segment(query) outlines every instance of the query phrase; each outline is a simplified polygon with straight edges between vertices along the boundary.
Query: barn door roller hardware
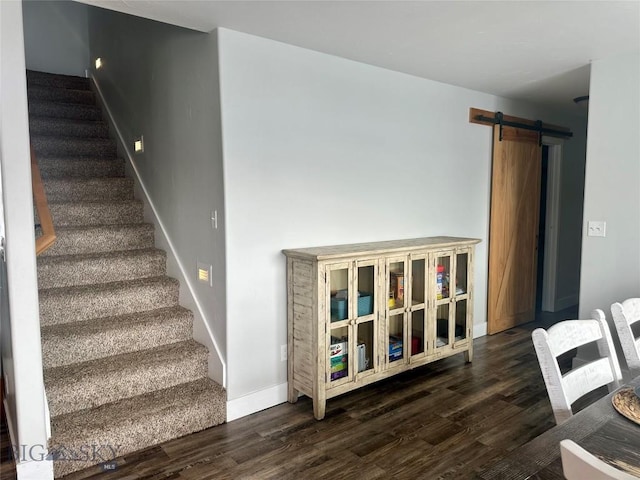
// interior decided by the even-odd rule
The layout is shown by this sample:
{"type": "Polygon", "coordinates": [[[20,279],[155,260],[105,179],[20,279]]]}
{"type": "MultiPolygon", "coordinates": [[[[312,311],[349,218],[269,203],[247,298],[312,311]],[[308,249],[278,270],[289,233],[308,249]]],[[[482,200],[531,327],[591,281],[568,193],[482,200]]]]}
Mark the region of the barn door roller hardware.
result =
{"type": "Polygon", "coordinates": [[[542,134],[549,134],[558,137],[571,137],[573,136],[572,132],[545,127],[540,120],[535,121],[534,124],[523,123],[505,120],[502,112],[496,112],[493,118],[482,114],[475,116],[475,120],[484,123],[491,123],[500,126],[499,136],[499,140],[502,141],[503,135],[503,127],[505,126],[534,131],[538,132],[539,142],[541,145],[542,141],[542,134]]]}

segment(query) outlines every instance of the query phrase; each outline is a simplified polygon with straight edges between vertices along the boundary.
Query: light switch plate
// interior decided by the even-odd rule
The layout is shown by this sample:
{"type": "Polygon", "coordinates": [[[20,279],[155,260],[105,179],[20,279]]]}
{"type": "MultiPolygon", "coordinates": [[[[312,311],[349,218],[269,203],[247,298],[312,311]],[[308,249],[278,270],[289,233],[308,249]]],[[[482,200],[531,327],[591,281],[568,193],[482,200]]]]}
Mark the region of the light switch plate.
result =
{"type": "Polygon", "coordinates": [[[606,221],[588,221],[588,233],[587,231],[588,236],[592,236],[606,237],[606,221]]]}

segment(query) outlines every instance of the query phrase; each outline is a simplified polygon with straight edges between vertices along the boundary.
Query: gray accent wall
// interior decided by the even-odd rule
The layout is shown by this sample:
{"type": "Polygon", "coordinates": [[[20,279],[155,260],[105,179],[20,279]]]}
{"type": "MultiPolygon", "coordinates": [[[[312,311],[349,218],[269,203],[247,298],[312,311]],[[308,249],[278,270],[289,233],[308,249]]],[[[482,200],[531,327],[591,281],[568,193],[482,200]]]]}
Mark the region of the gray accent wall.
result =
{"type": "MultiPolygon", "coordinates": [[[[195,300],[202,308],[205,324],[199,323],[196,310],[195,339],[206,343],[207,327],[219,345],[221,358],[214,358],[213,378],[223,383],[222,365],[226,356],[225,257],[225,220],[216,33],[206,34],[97,8],[91,8],[89,14],[91,58],[102,57],[104,67],[93,72],[128,149],[133,152],[134,139],[144,136],[144,153],[132,156],[139,174],[177,255],[195,289],[195,300]],[[197,262],[213,265],[213,287],[197,282],[197,262]],[[218,210],[218,229],[212,229],[211,212],[218,210]]],[[[156,226],[157,245],[165,247],[161,233],[156,226]]],[[[175,275],[177,266],[169,262],[169,273],[175,275]]],[[[181,299],[185,293],[187,285],[181,284],[181,299]]]]}
{"type": "Polygon", "coordinates": [[[89,68],[88,13],[89,7],[85,4],[69,1],[46,1],[26,0],[22,2],[24,21],[24,39],[26,55],[26,65],[28,69],[70,75],[85,76],[85,70],[89,68]]]}

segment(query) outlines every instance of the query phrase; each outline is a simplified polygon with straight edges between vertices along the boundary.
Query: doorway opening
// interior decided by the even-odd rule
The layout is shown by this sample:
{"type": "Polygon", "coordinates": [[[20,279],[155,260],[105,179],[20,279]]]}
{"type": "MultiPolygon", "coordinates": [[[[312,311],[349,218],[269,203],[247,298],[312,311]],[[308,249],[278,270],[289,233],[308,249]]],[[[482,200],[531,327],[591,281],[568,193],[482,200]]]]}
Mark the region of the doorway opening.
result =
{"type": "Polygon", "coordinates": [[[536,302],[535,307],[536,317],[542,312],[556,312],[556,280],[557,276],[559,220],[561,175],[563,140],[553,137],[543,137],[540,192],[539,227],[538,231],[537,248],[536,302]]]}
{"type": "Polygon", "coordinates": [[[546,236],[545,233],[546,229],[547,199],[547,189],[549,153],[549,145],[542,145],[542,151],[540,193],[539,221],[537,243],[537,268],[536,291],[536,302],[535,306],[536,316],[538,316],[542,310],[542,297],[544,278],[544,257],[546,236]]]}

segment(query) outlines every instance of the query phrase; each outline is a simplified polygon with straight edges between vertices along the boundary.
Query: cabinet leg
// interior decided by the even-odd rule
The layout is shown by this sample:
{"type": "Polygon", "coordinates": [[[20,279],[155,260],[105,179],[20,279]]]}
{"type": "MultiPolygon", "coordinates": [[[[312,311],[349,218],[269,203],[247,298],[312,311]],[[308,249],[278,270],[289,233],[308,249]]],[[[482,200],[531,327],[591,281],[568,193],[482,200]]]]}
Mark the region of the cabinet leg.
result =
{"type": "Polygon", "coordinates": [[[323,419],[325,415],[326,403],[326,399],[322,399],[314,398],[313,402],[314,416],[317,420],[321,420],[323,419]]]}
{"type": "Polygon", "coordinates": [[[288,402],[293,404],[297,402],[299,393],[298,390],[293,387],[293,382],[289,382],[288,385],[288,402]]]}
{"type": "Polygon", "coordinates": [[[473,352],[472,350],[468,350],[464,352],[463,351],[465,362],[467,363],[471,363],[473,358],[473,352]]]}

